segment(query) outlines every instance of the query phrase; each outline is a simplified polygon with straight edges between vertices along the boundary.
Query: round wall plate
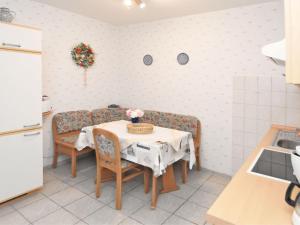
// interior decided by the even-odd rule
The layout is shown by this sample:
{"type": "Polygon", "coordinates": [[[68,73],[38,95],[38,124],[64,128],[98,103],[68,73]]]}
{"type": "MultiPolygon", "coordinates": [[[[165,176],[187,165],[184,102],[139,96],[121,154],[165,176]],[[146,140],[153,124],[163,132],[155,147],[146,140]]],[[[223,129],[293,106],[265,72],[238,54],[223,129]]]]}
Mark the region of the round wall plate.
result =
{"type": "Polygon", "coordinates": [[[145,55],[143,59],[143,61],[145,65],[150,66],[153,62],[153,57],[150,55],[145,55]]]}
{"type": "Polygon", "coordinates": [[[177,56],[177,60],[180,65],[186,65],[189,61],[189,56],[185,53],[181,53],[177,56]]]}

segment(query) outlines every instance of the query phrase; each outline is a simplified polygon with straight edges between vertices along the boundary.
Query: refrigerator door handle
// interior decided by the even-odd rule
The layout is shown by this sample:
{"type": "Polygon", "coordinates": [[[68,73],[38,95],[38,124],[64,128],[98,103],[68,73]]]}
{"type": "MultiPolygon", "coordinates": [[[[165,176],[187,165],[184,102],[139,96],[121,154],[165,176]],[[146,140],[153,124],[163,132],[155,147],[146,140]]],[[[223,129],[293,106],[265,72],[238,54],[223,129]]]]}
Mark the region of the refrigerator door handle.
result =
{"type": "Polygon", "coordinates": [[[36,132],[34,133],[24,134],[24,137],[36,136],[41,134],[41,132],[36,132]]]}
{"type": "Polygon", "coordinates": [[[21,45],[19,44],[6,43],[2,43],[2,46],[12,47],[21,48],[21,45]]]}
{"type": "Polygon", "coordinates": [[[29,128],[33,127],[40,126],[40,123],[36,123],[38,124],[26,125],[22,126],[25,128],[29,128]]]}

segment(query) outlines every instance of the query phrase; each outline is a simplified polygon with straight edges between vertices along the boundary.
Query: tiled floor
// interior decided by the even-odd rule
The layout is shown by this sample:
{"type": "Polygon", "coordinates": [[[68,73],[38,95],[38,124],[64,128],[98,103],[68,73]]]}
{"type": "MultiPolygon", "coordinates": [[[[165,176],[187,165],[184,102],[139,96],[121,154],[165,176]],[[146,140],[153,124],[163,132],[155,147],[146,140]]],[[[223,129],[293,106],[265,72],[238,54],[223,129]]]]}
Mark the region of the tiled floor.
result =
{"type": "Polygon", "coordinates": [[[230,177],[207,170],[203,169],[199,172],[194,170],[189,172],[189,182],[183,186],[180,179],[180,168],[175,168],[175,172],[180,189],[175,192],[164,194],[159,196],[158,202],[156,210],[150,210],[150,194],[144,193],[142,176],[125,184],[123,190],[123,206],[121,211],[115,210],[114,197],[115,186],[114,182],[109,182],[102,185],[102,196],[98,199],[95,198],[95,186],[94,182],[95,172],[95,162],[93,157],[86,157],[78,161],[78,173],[76,178],[70,178],[70,164],[65,164],[60,166],[56,169],[46,169],[44,172],[44,188],[37,192],[17,199],[0,206],[0,225],[24,225],[28,224],[41,225],[67,225],[75,224],[79,225],[90,224],[109,224],[132,225],[139,224],[150,225],[163,224],[167,225],[176,224],[184,225],[199,224],[205,224],[205,213],[215,200],[229,181],[230,177]]]}

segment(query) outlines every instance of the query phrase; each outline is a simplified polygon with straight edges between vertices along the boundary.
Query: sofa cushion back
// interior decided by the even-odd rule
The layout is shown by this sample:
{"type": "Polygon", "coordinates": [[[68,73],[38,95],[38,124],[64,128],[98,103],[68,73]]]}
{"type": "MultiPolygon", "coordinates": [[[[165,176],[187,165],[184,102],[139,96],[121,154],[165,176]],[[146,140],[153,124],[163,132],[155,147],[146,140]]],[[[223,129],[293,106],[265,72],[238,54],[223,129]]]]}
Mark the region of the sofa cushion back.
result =
{"type": "Polygon", "coordinates": [[[100,109],[96,109],[92,111],[92,116],[93,124],[95,125],[108,122],[120,120],[128,120],[128,118],[126,115],[126,110],[128,109],[122,108],[104,108],[100,109]]]}
{"type": "Polygon", "coordinates": [[[58,134],[61,134],[73,131],[77,131],[86,126],[90,126],[92,125],[92,121],[91,114],[89,111],[85,110],[77,110],[79,111],[74,111],[64,112],[56,114],[53,118],[54,122],[56,125],[58,134]]]}
{"type": "Polygon", "coordinates": [[[177,114],[154,111],[146,110],[144,116],[140,119],[142,120],[139,121],[153,124],[157,126],[174,129],[180,130],[188,132],[191,132],[195,139],[199,128],[198,125],[198,120],[196,117],[177,114]]]}

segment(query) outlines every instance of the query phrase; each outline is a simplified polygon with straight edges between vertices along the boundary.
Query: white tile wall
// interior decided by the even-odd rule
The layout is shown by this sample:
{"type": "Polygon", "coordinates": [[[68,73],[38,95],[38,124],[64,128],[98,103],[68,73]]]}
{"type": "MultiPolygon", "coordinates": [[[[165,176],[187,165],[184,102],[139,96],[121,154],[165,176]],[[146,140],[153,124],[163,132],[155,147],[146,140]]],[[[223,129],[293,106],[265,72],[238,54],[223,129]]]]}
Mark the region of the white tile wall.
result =
{"type": "Polygon", "coordinates": [[[233,99],[239,101],[234,101],[233,108],[232,120],[233,122],[233,129],[232,168],[234,173],[238,169],[241,164],[255,147],[272,124],[290,125],[300,127],[300,86],[288,84],[287,85],[283,76],[278,75],[278,76],[261,77],[257,76],[233,76],[233,99]]]}

